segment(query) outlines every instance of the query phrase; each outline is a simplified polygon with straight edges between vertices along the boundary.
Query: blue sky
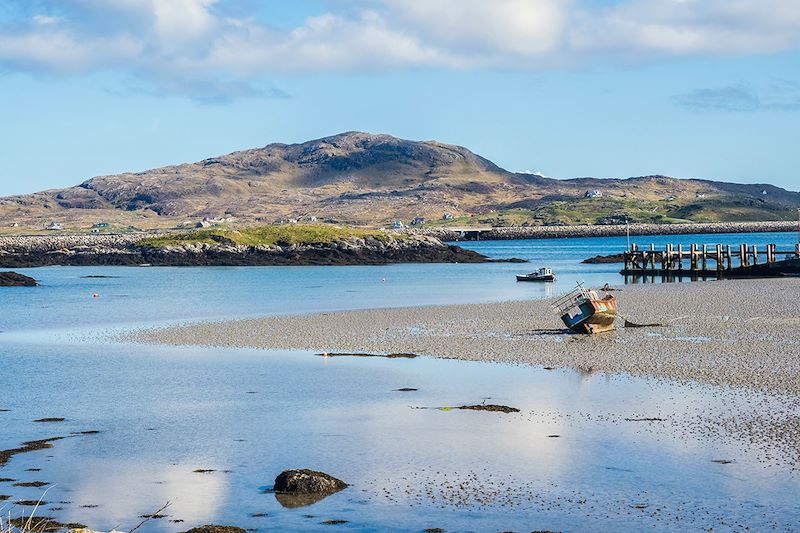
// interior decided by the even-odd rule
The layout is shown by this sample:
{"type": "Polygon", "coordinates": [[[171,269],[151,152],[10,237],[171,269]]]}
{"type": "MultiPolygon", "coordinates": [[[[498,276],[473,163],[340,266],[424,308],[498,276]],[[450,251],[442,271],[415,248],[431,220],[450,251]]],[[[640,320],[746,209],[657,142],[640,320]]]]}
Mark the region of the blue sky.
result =
{"type": "Polygon", "coordinates": [[[185,162],[275,142],[299,142],[352,129],[463,145],[513,171],[535,170],[554,177],[664,175],[774,184],[800,190],[798,147],[800,139],[800,4],[795,0],[348,0],[313,1],[195,0],[6,0],[0,4],[0,196],[76,184],[92,176],[185,162]]]}

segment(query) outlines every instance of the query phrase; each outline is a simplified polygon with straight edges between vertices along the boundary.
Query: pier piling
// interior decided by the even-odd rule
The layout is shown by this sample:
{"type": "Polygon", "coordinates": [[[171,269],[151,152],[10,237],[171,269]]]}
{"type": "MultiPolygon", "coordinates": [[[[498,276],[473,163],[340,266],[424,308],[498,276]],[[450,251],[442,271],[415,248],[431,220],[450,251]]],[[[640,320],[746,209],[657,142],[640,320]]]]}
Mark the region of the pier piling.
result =
{"type": "Polygon", "coordinates": [[[796,245],[794,250],[778,250],[776,244],[768,244],[760,249],[757,244],[739,244],[738,259],[735,263],[731,245],[718,244],[714,245],[691,243],[686,251],[683,244],[666,244],[662,250],[657,250],[652,242],[648,249],[640,249],[635,243],[631,243],[629,249],[624,254],[624,265],[623,274],[637,276],[653,276],[660,275],[669,277],[689,275],[693,278],[779,275],[785,265],[789,273],[800,267],[800,242],[796,245]],[[778,259],[784,256],[789,259],[778,259]],[[688,259],[688,266],[684,261],[688,259]]]}

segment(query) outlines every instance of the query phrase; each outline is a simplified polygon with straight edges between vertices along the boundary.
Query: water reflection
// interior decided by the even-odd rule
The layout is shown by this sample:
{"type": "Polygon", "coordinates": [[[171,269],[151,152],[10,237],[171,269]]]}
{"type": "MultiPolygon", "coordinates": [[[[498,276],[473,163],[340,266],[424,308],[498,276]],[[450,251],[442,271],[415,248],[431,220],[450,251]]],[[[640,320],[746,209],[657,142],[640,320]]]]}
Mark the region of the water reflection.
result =
{"type": "MultiPolygon", "coordinates": [[[[24,441],[43,429],[29,421],[42,414],[41,406],[54,402],[68,419],[59,429],[67,433],[96,427],[101,433],[59,441],[51,451],[17,455],[0,475],[30,481],[29,467],[41,468],[36,477],[56,484],[47,498],[63,510],[48,512],[62,521],[79,521],[100,529],[131,527],[138,518],[173,500],[165,518],[145,524],[144,531],[182,531],[203,523],[227,523],[260,528],[258,517],[268,514],[272,525],[288,530],[312,528],[305,514],[325,519],[348,519],[354,529],[383,529],[390,524],[402,529],[445,525],[454,529],[473,527],[527,527],[530,516],[547,516],[558,529],[584,529],[630,508],[629,500],[646,498],[668,508],[716,508],[722,500],[732,514],[740,513],[745,497],[785,520],[795,517],[790,496],[798,487],[798,477],[790,471],[765,474],[764,467],[746,446],[709,440],[686,430],[687,422],[701,414],[742,413],[748,409],[748,401],[719,394],[715,389],[610,377],[589,369],[567,371],[429,359],[319,358],[310,353],[154,347],[88,346],[74,360],[27,344],[8,351],[3,358],[13,372],[28,373],[29,395],[9,390],[11,413],[1,413],[7,431],[24,441]],[[319,501],[291,499],[258,490],[287,467],[328,471],[352,487],[319,501]],[[484,401],[520,408],[520,414],[413,408],[474,404],[484,401]],[[624,419],[660,418],[663,422],[629,422],[624,419]],[[593,502],[591,512],[575,503],[579,499],[593,502]],[[396,393],[399,386],[413,386],[417,392],[396,393]],[[726,465],[711,463],[712,458],[734,461],[726,465]],[[517,514],[510,515],[503,509],[512,504],[517,514]]],[[[2,488],[18,498],[31,496],[35,489],[2,488]]]]}
{"type": "Polygon", "coordinates": [[[54,492],[71,504],[60,504],[65,510],[57,515],[70,522],[91,523],[93,528],[105,530],[112,528],[128,530],[169,502],[169,506],[161,512],[165,518],[155,518],[165,522],[175,520],[186,520],[195,523],[211,523],[222,514],[222,509],[229,505],[229,486],[225,475],[204,475],[193,472],[195,466],[184,464],[156,464],[130,457],[124,459],[106,458],[83,458],[79,461],[72,461],[63,456],[51,471],[63,482],[53,488],[54,492]]]}

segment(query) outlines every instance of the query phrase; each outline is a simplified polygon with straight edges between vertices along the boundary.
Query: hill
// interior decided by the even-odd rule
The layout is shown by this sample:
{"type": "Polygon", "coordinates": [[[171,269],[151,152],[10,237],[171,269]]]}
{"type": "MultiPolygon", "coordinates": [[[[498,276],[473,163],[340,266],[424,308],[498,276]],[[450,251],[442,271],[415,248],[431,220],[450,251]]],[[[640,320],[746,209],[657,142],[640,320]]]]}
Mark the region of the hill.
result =
{"type": "Polygon", "coordinates": [[[203,221],[272,222],[291,219],[336,221],[342,223],[376,226],[423,216],[432,225],[484,223],[499,225],[542,224],[613,223],[627,218],[637,222],[661,222],[759,220],[791,220],[800,201],[800,194],[768,185],[749,185],[654,176],[620,179],[579,178],[561,181],[534,174],[512,173],[462,147],[431,141],[410,141],[384,135],[350,132],[299,144],[274,144],[190,163],[137,172],[92,178],[74,187],[0,199],[0,228],[7,232],[11,226],[39,229],[55,221],[72,230],[98,223],[145,228],[193,224],[203,221]],[[587,191],[600,191],[602,197],[586,197],[587,191]],[[451,220],[441,220],[447,212],[451,220]]]}

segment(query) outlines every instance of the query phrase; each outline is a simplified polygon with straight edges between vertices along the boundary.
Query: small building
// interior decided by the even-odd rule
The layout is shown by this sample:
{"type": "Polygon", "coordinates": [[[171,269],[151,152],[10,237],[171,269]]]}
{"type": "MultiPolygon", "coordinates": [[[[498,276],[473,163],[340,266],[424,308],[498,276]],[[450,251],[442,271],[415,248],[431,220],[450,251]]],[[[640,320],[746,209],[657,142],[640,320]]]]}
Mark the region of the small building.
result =
{"type": "Polygon", "coordinates": [[[447,212],[445,212],[442,216],[442,220],[453,220],[454,218],[454,217],[451,213],[447,212]]]}
{"type": "Polygon", "coordinates": [[[424,225],[425,221],[425,218],[421,217],[415,217],[411,222],[412,227],[413,226],[419,226],[424,225]]]}
{"type": "Polygon", "coordinates": [[[392,228],[395,229],[402,229],[405,227],[402,221],[398,220],[395,220],[392,225],[392,228]]]}
{"type": "Polygon", "coordinates": [[[109,227],[109,224],[104,222],[100,222],[92,225],[92,228],[105,228],[109,227]]]}
{"type": "Polygon", "coordinates": [[[766,196],[768,193],[766,189],[765,189],[763,190],[762,190],[760,194],[763,196],[766,196]]]}
{"type": "Polygon", "coordinates": [[[15,222],[11,224],[11,227],[14,228],[19,227],[19,224],[16,222],[15,222]]]}
{"type": "Polygon", "coordinates": [[[207,228],[213,225],[211,223],[207,220],[203,220],[194,225],[197,228],[207,228]]]}
{"type": "Polygon", "coordinates": [[[585,198],[592,198],[590,199],[598,198],[602,198],[603,194],[601,191],[597,190],[593,190],[591,191],[586,191],[585,195],[585,198]]]}
{"type": "Polygon", "coordinates": [[[701,192],[696,192],[696,198],[700,199],[705,198],[706,194],[701,192]]]}
{"type": "Polygon", "coordinates": [[[58,230],[62,230],[63,228],[61,224],[57,222],[52,222],[52,223],[46,226],[45,229],[48,230],[54,231],[58,230]]]}

